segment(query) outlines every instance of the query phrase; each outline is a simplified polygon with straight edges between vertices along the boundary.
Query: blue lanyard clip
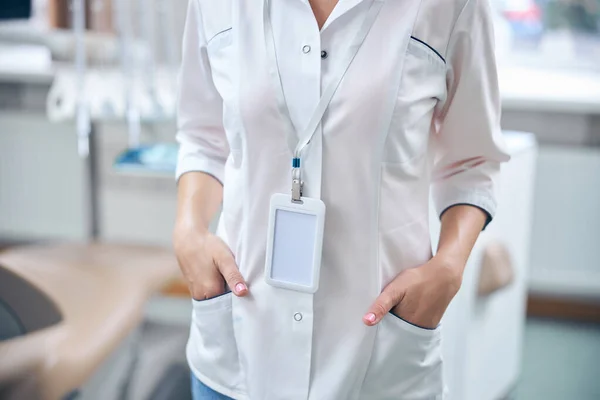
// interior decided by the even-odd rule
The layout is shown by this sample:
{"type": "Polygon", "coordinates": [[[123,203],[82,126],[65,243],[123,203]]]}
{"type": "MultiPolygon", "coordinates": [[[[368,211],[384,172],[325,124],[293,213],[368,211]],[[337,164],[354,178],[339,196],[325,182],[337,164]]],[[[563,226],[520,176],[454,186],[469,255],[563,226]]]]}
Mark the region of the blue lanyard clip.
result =
{"type": "Polygon", "coordinates": [[[303,183],[301,179],[300,158],[295,157],[292,161],[292,202],[301,202],[301,200],[303,189],[303,183]]]}

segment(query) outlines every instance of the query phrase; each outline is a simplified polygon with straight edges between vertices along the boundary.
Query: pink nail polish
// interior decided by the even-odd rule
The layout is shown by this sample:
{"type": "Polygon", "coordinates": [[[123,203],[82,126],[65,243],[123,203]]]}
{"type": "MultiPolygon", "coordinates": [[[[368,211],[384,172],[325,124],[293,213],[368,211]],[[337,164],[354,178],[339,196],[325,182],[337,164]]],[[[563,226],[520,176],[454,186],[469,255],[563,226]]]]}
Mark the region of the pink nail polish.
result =
{"type": "Polygon", "coordinates": [[[242,283],[238,283],[237,285],[236,283],[235,289],[236,287],[236,292],[239,293],[243,292],[246,288],[246,286],[242,283]]]}
{"type": "Polygon", "coordinates": [[[370,322],[375,322],[376,318],[375,314],[373,313],[369,313],[366,315],[366,319],[370,322]]]}

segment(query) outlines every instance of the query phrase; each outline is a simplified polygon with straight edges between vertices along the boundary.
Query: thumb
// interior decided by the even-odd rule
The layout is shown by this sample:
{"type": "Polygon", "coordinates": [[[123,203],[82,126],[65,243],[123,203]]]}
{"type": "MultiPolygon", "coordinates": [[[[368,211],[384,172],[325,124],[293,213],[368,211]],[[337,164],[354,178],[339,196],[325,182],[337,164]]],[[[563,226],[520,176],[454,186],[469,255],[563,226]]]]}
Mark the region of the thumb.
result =
{"type": "Polygon", "coordinates": [[[214,262],[229,287],[235,295],[242,297],[248,294],[248,288],[240,272],[233,256],[229,249],[224,245],[222,249],[218,251],[214,258],[214,262]]]}
{"type": "Polygon", "coordinates": [[[387,313],[394,307],[401,302],[405,292],[404,285],[400,280],[396,279],[389,284],[388,284],[369,309],[369,310],[363,317],[363,322],[369,326],[373,326],[380,322],[387,313]]]}

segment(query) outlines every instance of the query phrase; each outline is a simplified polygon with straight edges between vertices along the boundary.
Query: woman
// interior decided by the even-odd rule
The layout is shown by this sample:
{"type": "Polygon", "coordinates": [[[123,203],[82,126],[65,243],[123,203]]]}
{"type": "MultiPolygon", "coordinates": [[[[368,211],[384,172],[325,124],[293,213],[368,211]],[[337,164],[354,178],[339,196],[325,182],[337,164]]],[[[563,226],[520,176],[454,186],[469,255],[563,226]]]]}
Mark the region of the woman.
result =
{"type": "MultiPolygon", "coordinates": [[[[463,270],[478,234],[495,213],[494,185],[501,163],[507,160],[499,128],[499,103],[489,0],[190,0],[184,39],[179,115],[178,214],[174,236],[175,250],[194,299],[193,321],[187,351],[196,399],[305,399],[326,400],[441,399],[444,393],[439,324],[447,306],[460,287],[463,270]],[[270,266],[271,195],[291,195],[293,176],[304,181],[301,199],[326,205],[320,269],[312,292],[280,287],[265,278],[265,268],[270,266]],[[437,254],[432,257],[428,219],[430,186],[442,226],[437,254]],[[207,229],[222,200],[223,207],[216,236],[207,229]],[[292,158],[303,160],[292,173],[292,158]]],[[[294,184],[294,195],[299,196],[299,179],[294,184]]]]}

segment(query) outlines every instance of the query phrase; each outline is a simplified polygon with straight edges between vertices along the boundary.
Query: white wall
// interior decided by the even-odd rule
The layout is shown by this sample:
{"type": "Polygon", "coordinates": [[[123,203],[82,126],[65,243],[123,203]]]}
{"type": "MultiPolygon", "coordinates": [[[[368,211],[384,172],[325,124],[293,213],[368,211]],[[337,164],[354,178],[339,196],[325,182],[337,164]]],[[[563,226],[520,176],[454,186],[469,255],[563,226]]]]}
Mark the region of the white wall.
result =
{"type": "Polygon", "coordinates": [[[540,151],[538,169],[534,215],[534,231],[532,247],[531,289],[537,292],[600,297],[600,259],[597,254],[600,247],[600,148],[568,148],[553,146],[546,146],[540,151]]]}
{"type": "Polygon", "coordinates": [[[75,133],[72,127],[65,125],[50,125],[42,114],[13,112],[0,114],[0,240],[21,240],[50,239],[73,240],[85,238],[89,229],[86,169],[82,160],[77,157],[75,133]]]}
{"type": "Polygon", "coordinates": [[[534,201],[534,219],[532,235],[530,289],[540,294],[600,298],[600,260],[597,255],[600,244],[600,117],[583,114],[571,114],[511,111],[504,112],[502,124],[505,129],[523,130],[535,133],[540,143],[534,201]]]}

